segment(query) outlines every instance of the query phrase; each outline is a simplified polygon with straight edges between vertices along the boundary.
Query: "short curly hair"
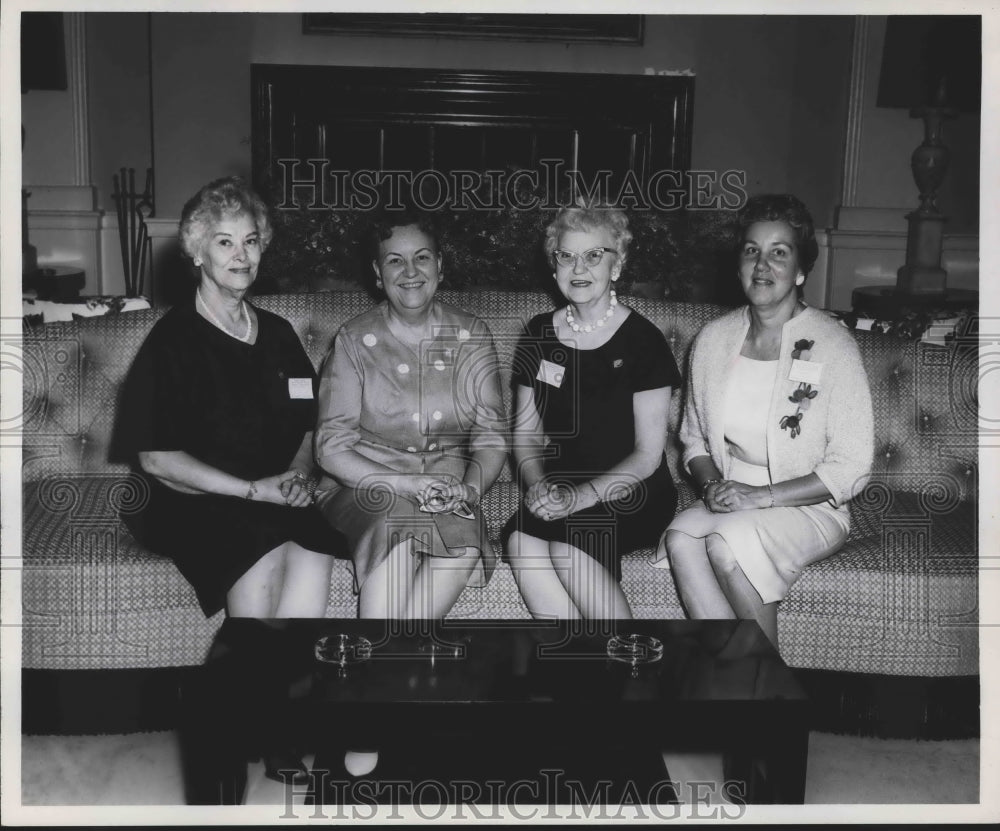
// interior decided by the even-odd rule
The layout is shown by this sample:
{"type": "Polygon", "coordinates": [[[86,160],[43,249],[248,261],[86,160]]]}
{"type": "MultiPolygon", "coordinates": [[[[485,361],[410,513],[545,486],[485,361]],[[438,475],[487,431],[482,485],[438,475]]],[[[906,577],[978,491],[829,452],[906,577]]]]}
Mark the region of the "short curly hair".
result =
{"type": "Polygon", "coordinates": [[[427,213],[411,209],[404,209],[395,211],[385,210],[375,216],[366,230],[365,247],[365,254],[369,260],[377,260],[381,243],[389,239],[397,228],[412,226],[416,227],[433,241],[435,253],[440,253],[439,233],[433,218],[427,213]]]}
{"type": "Polygon", "coordinates": [[[561,208],[553,220],[547,227],[545,232],[544,249],[549,264],[555,268],[553,253],[558,246],[558,241],[563,233],[571,231],[592,231],[602,228],[609,230],[614,240],[614,246],[618,253],[620,262],[624,263],[627,256],[627,248],[633,237],[628,227],[627,215],[621,210],[593,205],[577,204],[561,208]]]}
{"type": "Polygon", "coordinates": [[[411,226],[415,227],[431,239],[435,254],[440,255],[441,249],[438,228],[432,216],[425,212],[410,208],[402,210],[385,210],[376,215],[367,227],[363,244],[366,260],[364,273],[370,282],[369,288],[374,290],[378,279],[372,270],[368,268],[367,263],[378,261],[381,243],[391,238],[396,229],[411,226]]]}
{"type": "Polygon", "coordinates": [[[222,219],[246,215],[254,220],[259,237],[261,252],[266,249],[273,235],[273,230],[268,209],[262,199],[238,176],[217,179],[204,186],[184,205],[179,226],[179,238],[182,249],[189,258],[196,258],[212,227],[222,219]]]}
{"type": "Polygon", "coordinates": [[[750,226],[759,222],[785,222],[794,232],[799,264],[804,274],[808,276],[818,257],[818,244],[816,240],[813,220],[806,206],[796,196],[789,194],[763,194],[751,197],[738,214],[735,245],[738,250],[745,240],[746,233],[750,226]]]}

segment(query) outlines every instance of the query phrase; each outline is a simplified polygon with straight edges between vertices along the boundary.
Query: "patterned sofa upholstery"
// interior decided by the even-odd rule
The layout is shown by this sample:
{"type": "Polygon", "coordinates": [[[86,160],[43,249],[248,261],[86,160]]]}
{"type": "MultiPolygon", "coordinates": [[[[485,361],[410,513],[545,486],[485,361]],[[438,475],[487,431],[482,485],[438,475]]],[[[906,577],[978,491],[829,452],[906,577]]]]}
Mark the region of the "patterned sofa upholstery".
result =
{"type": "MultiPolygon", "coordinates": [[[[873,481],[852,506],[854,529],[843,552],[809,568],[780,607],[779,624],[783,655],[795,667],[920,676],[973,675],[978,673],[977,543],[977,353],[971,348],[931,346],[857,332],[875,404],[876,450],[873,481]]],[[[23,356],[23,667],[73,669],[184,666],[201,662],[223,615],[205,620],[190,589],[170,562],[138,546],[120,520],[118,512],[132,510],[143,500],[142,483],[123,462],[109,458],[119,388],[141,343],[161,312],[153,310],[42,327],[25,336],[23,356]]],[[[341,323],[370,306],[372,301],[361,292],[260,296],[254,302],[289,319],[318,367],[341,323]]],[[[509,403],[509,367],[516,338],[526,318],[552,305],[545,295],[494,292],[442,293],[444,298],[485,318],[495,334],[509,403]]],[[[669,569],[651,568],[647,552],[626,558],[623,585],[637,617],[683,617],[669,569]]],[[[694,334],[722,308],[632,298],[628,302],[663,330],[682,365],[694,334]]],[[[508,566],[501,564],[487,587],[466,589],[452,613],[453,618],[528,617],[508,566]]],[[[517,506],[517,493],[508,471],[484,501],[494,546],[500,549],[499,530],[517,506]]],[[[348,563],[335,564],[327,615],[349,617],[356,615],[348,563]]],[[[676,436],[681,396],[676,394],[672,405],[668,441],[676,472],[676,436]]],[[[693,499],[692,489],[682,484],[681,506],[693,499]]]]}

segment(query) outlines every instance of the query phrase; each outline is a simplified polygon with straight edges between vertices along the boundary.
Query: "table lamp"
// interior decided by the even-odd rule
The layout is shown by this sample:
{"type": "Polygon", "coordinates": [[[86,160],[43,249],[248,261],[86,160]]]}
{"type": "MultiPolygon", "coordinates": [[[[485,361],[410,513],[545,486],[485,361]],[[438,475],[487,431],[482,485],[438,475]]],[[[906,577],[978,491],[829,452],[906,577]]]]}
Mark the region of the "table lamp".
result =
{"type": "Polygon", "coordinates": [[[944,180],[950,159],[950,152],[943,139],[943,123],[963,113],[979,113],[981,97],[981,18],[977,16],[888,16],[876,106],[909,109],[911,118],[921,118],[924,123],[924,140],[911,154],[911,168],[920,196],[919,206],[907,215],[908,227],[905,264],[898,270],[895,294],[896,301],[921,300],[929,302],[946,297],[946,271],[940,266],[946,216],[937,203],[937,192],[944,180]]]}

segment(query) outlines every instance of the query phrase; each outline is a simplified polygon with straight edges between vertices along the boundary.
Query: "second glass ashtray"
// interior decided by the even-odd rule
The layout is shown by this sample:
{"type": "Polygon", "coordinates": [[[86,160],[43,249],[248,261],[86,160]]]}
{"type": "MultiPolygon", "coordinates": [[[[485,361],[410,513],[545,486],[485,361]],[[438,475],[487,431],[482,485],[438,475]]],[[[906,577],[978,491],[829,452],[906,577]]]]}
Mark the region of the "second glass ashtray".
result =
{"type": "Polygon", "coordinates": [[[318,639],[315,645],[315,658],[320,662],[338,665],[342,667],[367,661],[371,658],[372,650],[372,643],[364,636],[342,634],[324,636],[318,639]]]}
{"type": "Polygon", "coordinates": [[[625,636],[614,636],[609,639],[607,646],[607,654],[611,659],[635,666],[657,662],[663,657],[663,643],[658,639],[652,636],[640,634],[632,634],[625,636]]]}

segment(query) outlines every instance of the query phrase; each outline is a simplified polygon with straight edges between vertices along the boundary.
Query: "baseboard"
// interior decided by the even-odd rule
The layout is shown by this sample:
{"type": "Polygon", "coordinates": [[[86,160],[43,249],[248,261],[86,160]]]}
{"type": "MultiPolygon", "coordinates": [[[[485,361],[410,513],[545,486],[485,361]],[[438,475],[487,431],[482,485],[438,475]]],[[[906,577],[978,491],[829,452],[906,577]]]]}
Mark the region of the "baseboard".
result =
{"type": "MultiPolygon", "coordinates": [[[[886,738],[912,738],[933,740],[980,737],[980,684],[978,676],[932,678],[879,675],[800,669],[794,671],[812,701],[811,730],[886,738]]],[[[71,735],[167,730],[177,726],[182,682],[197,667],[176,667],[151,669],[77,670],[48,670],[28,669],[22,670],[22,734],[71,735]]]]}

